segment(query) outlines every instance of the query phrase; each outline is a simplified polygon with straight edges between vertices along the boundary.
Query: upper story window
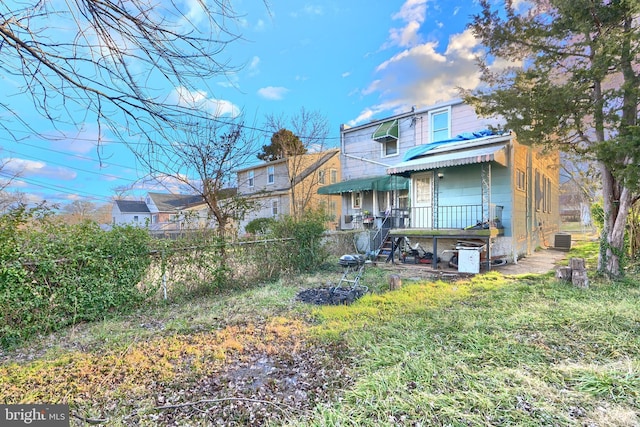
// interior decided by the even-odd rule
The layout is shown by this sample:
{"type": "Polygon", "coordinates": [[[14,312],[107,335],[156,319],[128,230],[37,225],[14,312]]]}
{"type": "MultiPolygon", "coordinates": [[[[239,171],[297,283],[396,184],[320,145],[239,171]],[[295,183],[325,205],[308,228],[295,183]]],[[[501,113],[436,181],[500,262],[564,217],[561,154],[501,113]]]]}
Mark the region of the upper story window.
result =
{"type": "Polygon", "coordinates": [[[516,169],[516,188],[521,191],[525,191],[526,189],[526,177],[525,172],[520,169],[516,169]]]}
{"type": "Polygon", "coordinates": [[[382,144],[381,151],[382,149],[382,157],[388,157],[398,155],[399,126],[397,118],[380,123],[372,135],[372,139],[382,144]]]}
{"type": "Polygon", "coordinates": [[[322,185],[324,185],[326,180],[326,171],[324,170],[319,170],[318,173],[318,183],[322,185]]]}
{"type": "Polygon", "coordinates": [[[333,184],[337,183],[337,170],[335,169],[331,169],[330,172],[330,183],[333,184]]]}
{"type": "Polygon", "coordinates": [[[268,184],[273,184],[275,181],[275,167],[273,166],[268,166],[267,169],[267,174],[268,178],[267,180],[268,184]]]}
{"type": "Polygon", "coordinates": [[[254,171],[252,170],[248,172],[248,186],[250,187],[254,187],[254,171]]]}
{"type": "Polygon", "coordinates": [[[429,113],[430,137],[430,142],[435,142],[449,139],[451,134],[451,111],[449,107],[448,109],[434,111],[429,113]]]}
{"type": "Polygon", "coordinates": [[[387,157],[394,156],[398,154],[398,142],[395,138],[390,140],[386,141],[382,144],[382,151],[383,149],[382,157],[387,157]]]}

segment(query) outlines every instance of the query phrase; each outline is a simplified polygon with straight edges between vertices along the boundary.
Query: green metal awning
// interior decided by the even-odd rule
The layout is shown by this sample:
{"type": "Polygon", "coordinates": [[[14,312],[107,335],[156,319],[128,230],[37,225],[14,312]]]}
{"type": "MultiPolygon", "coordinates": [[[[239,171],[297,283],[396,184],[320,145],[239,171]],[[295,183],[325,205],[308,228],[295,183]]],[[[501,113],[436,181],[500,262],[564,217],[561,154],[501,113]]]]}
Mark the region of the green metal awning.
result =
{"type": "Polygon", "coordinates": [[[341,182],[334,184],[323,186],[318,189],[318,194],[337,194],[361,191],[382,191],[405,190],[409,190],[409,179],[401,176],[382,175],[374,177],[355,179],[341,182]]]}
{"type": "Polygon", "coordinates": [[[394,119],[381,123],[373,134],[372,139],[379,141],[384,141],[390,139],[388,138],[398,139],[399,132],[398,131],[398,120],[394,119]]]}

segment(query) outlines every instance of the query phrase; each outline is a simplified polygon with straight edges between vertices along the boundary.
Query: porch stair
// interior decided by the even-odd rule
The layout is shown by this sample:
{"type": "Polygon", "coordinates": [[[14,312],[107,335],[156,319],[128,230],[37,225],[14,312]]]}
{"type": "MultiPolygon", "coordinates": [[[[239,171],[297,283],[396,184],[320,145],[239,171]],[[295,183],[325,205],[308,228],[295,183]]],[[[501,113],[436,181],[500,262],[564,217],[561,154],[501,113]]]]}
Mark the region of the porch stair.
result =
{"type": "Polygon", "coordinates": [[[389,234],[387,234],[381,244],[377,251],[377,253],[375,261],[381,261],[383,258],[386,264],[393,261],[393,250],[398,248],[398,243],[394,242],[394,238],[389,234]]]}

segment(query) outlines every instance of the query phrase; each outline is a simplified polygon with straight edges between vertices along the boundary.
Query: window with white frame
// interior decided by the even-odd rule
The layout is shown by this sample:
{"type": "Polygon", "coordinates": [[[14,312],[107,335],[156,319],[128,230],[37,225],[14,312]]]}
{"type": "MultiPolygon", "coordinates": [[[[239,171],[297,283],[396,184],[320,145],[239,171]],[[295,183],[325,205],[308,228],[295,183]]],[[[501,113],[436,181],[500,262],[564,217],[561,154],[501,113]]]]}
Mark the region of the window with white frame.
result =
{"type": "Polygon", "coordinates": [[[352,208],[355,209],[360,209],[361,207],[362,197],[362,193],[360,192],[352,192],[352,208]]]}
{"type": "Polygon", "coordinates": [[[273,184],[275,181],[275,167],[273,166],[268,166],[267,170],[267,174],[268,180],[267,179],[268,184],[273,184]]]}
{"type": "Polygon", "coordinates": [[[552,202],[552,198],[551,196],[552,192],[551,179],[547,178],[547,184],[545,193],[547,208],[547,212],[551,214],[552,202]]]}
{"type": "Polygon", "coordinates": [[[271,203],[271,212],[272,216],[277,216],[278,214],[278,200],[272,200],[271,203]]]}
{"type": "Polygon", "coordinates": [[[337,183],[337,170],[335,169],[331,169],[330,172],[330,183],[333,184],[337,183]]]}
{"type": "Polygon", "coordinates": [[[250,187],[254,187],[254,171],[252,170],[248,172],[248,186],[250,187]]]}
{"type": "Polygon", "coordinates": [[[318,183],[322,185],[324,185],[326,180],[326,171],[324,170],[319,170],[318,173],[318,183]]]}
{"type": "Polygon", "coordinates": [[[382,157],[389,157],[398,155],[398,140],[396,139],[390,138],[383,142],[382,145],[382,157]]]}
{"type": "Polygon", "coordinates": [[[516,169],[516,188],[521,191],[525,191],[526,189],[526,177],[525,172],[520,169],[516,169]]]}
{"type": "Polygon", "coordinates": [[[450,108],[446,108],[448,109],[434,111],[429,113],[430,137],[430,142],[435,142],[445,140],[451,138],[451,119],[450,108]]]}

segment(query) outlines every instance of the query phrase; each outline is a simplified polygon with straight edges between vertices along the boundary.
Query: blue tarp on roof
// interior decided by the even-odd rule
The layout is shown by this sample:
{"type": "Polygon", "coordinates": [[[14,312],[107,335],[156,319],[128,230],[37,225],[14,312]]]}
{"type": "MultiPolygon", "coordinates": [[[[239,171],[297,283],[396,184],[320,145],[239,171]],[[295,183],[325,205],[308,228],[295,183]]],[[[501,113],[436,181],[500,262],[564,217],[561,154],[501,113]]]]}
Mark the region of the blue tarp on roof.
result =
{"type": "Polygon", "coordinates": [[[407,161],[421,156],[433,149],[450,143],[477,139],[492,136],[502,135],[501,134],[491,130],[487,129],[481,131],[461,133],[450,139],[435,142],[421,145],[415,147],[406,152],[403,160],[407,161]]]}

